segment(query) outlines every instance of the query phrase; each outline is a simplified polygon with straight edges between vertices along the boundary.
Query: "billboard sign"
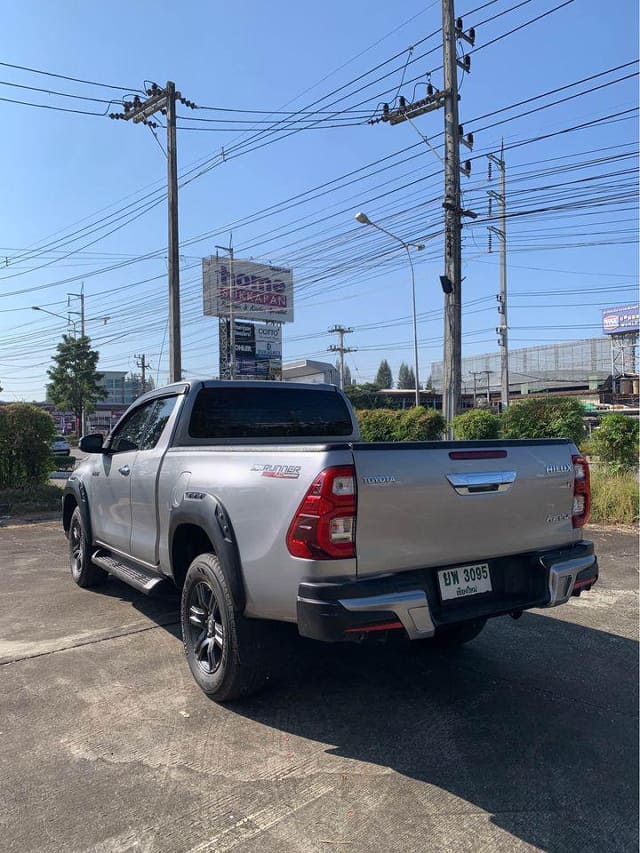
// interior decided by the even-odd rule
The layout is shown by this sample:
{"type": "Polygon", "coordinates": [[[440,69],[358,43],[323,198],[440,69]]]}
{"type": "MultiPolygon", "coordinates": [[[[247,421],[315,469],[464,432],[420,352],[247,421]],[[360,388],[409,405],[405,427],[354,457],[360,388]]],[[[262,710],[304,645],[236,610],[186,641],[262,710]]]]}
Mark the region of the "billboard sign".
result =
{"type": "MultiPolygon", "coordinates": [[[[235,332],[234,350],[235,354],[235,378],[280,379],[282,365],[282,337],[281,326],[261,325],[234,320],[235,332]]],[[[219,374],[222,379],[231,379],[230,334],[230,320],[220,319],[219,374]]]]}
{"type": "Polygon", "coordinates": [[[639,303],[635,304],[605,309],[602,310],[602,325],[604,334],[621,334],[631,332],[637,332],[640,328],[640,318],[639,303]]]}
{"type": "Polygon", "coordinates": [[[205,316],[230,317],[232,314],[235,319],[255,321],[293,322],[293,278],[291,269],[269,265],[247,260],[223,258],[215,256],[202,259],[203,285],[203,311],[205,316]]]}

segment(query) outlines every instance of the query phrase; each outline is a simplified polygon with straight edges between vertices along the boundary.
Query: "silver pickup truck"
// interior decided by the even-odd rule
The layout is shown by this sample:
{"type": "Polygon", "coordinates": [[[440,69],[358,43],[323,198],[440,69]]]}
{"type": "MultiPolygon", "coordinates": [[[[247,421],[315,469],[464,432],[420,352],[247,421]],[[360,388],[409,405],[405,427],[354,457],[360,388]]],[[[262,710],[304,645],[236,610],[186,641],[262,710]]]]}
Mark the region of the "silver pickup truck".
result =
{"type": "Polygon", "coordinates": [[[112,574],[146,594],[169,581],[180,589],[183,642],[189,666],[200,688],[220,702],[257,690],[268,675],[275,621],[296,623],[301,635],[323,641],[359,641],[393,631],[427,644],[454,645],[474,639],[489,617],[560,605],[597,582],[598,566],[592,543],[583,539],[582,529],[590,513],[589,467],[570,440],[361,443],[357,422],[346,397],[334,386],[285,383],[194,381],[175,384],[149,392],[134,403],[105,440],[98,434],[82,437],[79,448],[89,455],[70,476],[63,495],[63,526],[68,539],[72,577],[80,587],[98,586],[112,574]]]}

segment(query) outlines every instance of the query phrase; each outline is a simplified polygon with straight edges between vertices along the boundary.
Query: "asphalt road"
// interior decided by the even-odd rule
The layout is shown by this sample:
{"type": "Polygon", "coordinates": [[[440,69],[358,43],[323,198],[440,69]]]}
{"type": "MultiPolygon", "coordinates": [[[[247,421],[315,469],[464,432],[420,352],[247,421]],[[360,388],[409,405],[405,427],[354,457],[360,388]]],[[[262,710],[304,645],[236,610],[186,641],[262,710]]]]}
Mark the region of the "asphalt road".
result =
{"type": "Polygon", "coordinates": [[[451,654],[419,648],[330,646],[296,641],[280,676],[259,696],[224,708],[208,700],[194,684],[184,660],[177,621],[177,600],[148,600],[114,579],[99,593],[75,588],[66,565],[66,543],[56,523],[0,528],[0,570],[3,584],[0,625],[0,847],[4,853],[39,851],[168,851],[172,853],[237,850],[243,853],[366,851],[637,851],[638,763],[637,535],[609,529],[590,530],[600,552],[602,581],[594,591],[556,610],[494,620],[474,643],[451,654]]]}

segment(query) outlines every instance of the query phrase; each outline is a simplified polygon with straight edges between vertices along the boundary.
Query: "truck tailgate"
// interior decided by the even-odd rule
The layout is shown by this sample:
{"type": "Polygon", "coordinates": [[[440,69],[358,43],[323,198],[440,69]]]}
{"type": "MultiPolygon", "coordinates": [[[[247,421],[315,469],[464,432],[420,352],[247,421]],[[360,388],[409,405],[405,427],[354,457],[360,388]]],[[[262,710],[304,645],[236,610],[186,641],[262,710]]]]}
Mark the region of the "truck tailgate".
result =
{"type": "Polygon", "coordinates": [[[506,555],[568,544],[581,539],[581,531],[572,528],[572,512],[574,475],[571,455],[577,451],[569,440],[528,441],[397,443],[354,444],[353,449],[358,489],[356,540],[358,577],[426,567],[464,564],[506,555]]]}

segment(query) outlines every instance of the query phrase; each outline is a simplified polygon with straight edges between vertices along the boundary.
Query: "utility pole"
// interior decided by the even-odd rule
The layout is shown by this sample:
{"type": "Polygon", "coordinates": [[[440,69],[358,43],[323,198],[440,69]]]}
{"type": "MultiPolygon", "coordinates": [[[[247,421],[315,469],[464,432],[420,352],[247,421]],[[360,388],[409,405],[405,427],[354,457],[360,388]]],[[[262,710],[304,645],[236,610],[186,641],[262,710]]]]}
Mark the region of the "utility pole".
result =
{"type": "Polygon", "coordinates": [[[494,372],[490,370],[485,370],[477,372],[480,374],[486,374],[486,396],[487,406],[490,407],[490,374],[494,372]]]}
{"type": "Polygon", "coordinates": [[[477,377],[481,372],[477,371],[473,371],[471,375],[473,380],[473,399],[474,409],[477,408],[477,377]]]}
{"type": "Polygon", "coordinates": [[[146,393],[146,373],[147,369],[152,369],[150,364],[146,359],[146,354],[133,355],[136,360],[136,366],[141,370],[141,374],[142,394],[146,393]]]}
{"type": "MultiPolygon", "coordinates": [[[[473,145],[473,136],[469,133],[465,138],[459,121],[458,106],[459,99],[458,82],[458,66],[468,73],[471,65],[469,54],[460,61],[457,56],[457,42],[462,39],[472,45],[476,42],[474,28],[464,33],[462,18],[455,19],[454,0],[442,0],[443,67],[445,96],[444,101],[445,174],[444,181],[445,238],[444,255],[445,274],[441,281],[444,293],[443,411],[447,424],[449,437],[451,437],[451,423],[460,408],[461,379],[462,296],[461,292],[462,274],[462,216],[477,217],[472,211],[463,210],[461,206],[460,179],[461,168],[459,147],[461,143],[471,149],[473,145]]],[[[471,161],[465,161],[463,172],[468,177],[471,171],[471,161]]]]}
{"type": "MultiPolygon", "coordinates": [[[[442,22],[444,89],[440,91],[428,81],[426,97],[410,103],[400,96],[398,109],[390,110],[388,104],[384,104],[382,116],[369,120],[369,125],[382,121],[394,125],[411,119],[444,106],[444,133],[445,141],[443,206],[445,213],[444,275],[439,277],[444,295],[443,410],[447,424],[448,436],[452,437],[451,422],[460,407],[461,385],[461,321],[462,307],[461,284],[461,244],[462,216],[476,218],[478,214],[461,208],[460,171],[469,177],[471,172],[471,160],[466,160],[461,171],[459,144],[473,149],[473,133],[465,134],[458,115],[459,93],[457,71],[458,67],[468,74],[471,68],[471,57],[467,54],[458,60],[457,43],[462,40],[473,46],[475,42],[475,31],[473,27],[464,32],[462,18],[455,18],[454,0],[442,0],[442,22]]],[[[420,134],[424,141],[436,153],[426,137],[420,134]]]]}
{"type": "Polygon", "coordinates": [[[338,352],[340,356],[340,368],[339,372],[340,384],[340,388],[344,390],[344,354],[347,353],[357,351],[357,348],[344,347],[344,335],[354,332],[352,328],[347,328],[336,324],[327,331],[331,334],[338,334],[340,342],[339,345],[332,345],[328,347],[328,352],[338,352]]]}
{"type": "Polygon", "coordinates": [[[178,207],[177,155],[176,132],[176,91],[174,82],[168,81],[166,87],[167,169],[168,189],[168,249],[169,325],[169,382],[177,382],[182,378],[181,357],[181,329],[180,306],[178,207]]]}
{"type": "Polygon", "coordinates": [[[166,116],[167,146],[168,253],[168,277],[169,297],[168,301],[169,331],[169,382],[175,382],[182,379],[181,352],[180,297],[179,268],[178,195],[177,168],[176,100],[195,110],[196,104],[182,97],[181,93],[176,91],[175,83],[168,81],[164,90],[155,83],[145,90],[148,97],[143,102],[137,94],[132,101],[123,101],[124,113],[111,113],[109,118],[116,119],[133,120],[134,123],[143,123],[154,132],[159,125],[150,118],[159,111],[166,116]]]}
{"type": "Polygon", "coordinates": [[[501,245],[500,292],[497,298],[500,325],[496,329],[501,356],[501,409],[505,411],[509,404],[509,363],[508,340],[507,297],[507,245],[506,222],[506,180],[504,154],[504,144],[502,143],[500,156],[499,158],[492,154],[488,155],[488,180],[492,179],[492,164],[496,165],[500,171],[500,193],[489,189],[489,218],[492,214],[492,199],[498,200],[500,211],[500,229],[489,225],[490,239],[493,232],[499,237],[501,245]]]}

